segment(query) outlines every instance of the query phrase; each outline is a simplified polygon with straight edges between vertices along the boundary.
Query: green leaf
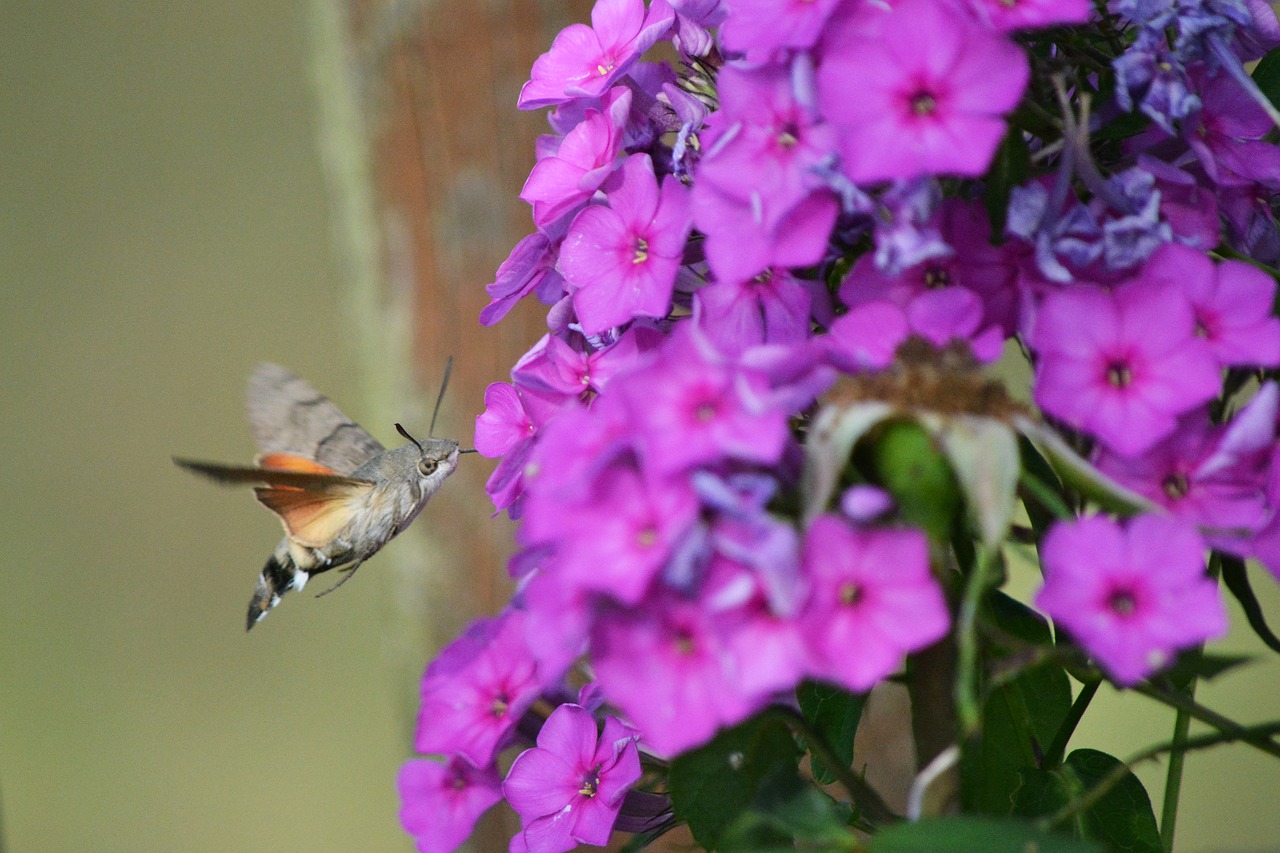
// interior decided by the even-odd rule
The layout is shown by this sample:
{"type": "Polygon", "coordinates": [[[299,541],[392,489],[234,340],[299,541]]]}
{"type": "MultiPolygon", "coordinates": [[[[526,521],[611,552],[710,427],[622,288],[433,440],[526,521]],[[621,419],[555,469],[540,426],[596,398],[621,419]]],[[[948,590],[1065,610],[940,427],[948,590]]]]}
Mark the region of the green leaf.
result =
{"type": "Polygon", "coordinates": [[[718,849],[721,833],[755,800],[763,778],[780,769],[789,769],[793,774],[798,767],[800,751],[789,729],[778,717],[765,713],[729,730],[722,731],[706,746],[679,756],[672,764],[668,775],[675,816],[688,824],[697,842],[708,850],[718,849]]]}
{"type": "Polygon", "coordinates": [[[1008,819],[966,817],[933,818],[895,826],[875,836],[869,844],[869,853],[1102,853],[1102,848],[1089,842],[1039,830],[1030,822],[1008,819]]]}
{"type": "Polygon", "coordinates": [[[779,771],[765,779],[753,808],[734,822],[722,836],[720,853],[772,853],[776,851],[795,852],[798,842],[801,849],[816,849],[831,851],[857,849],[856,839],[847,827],[850,812],[817,788],[788,771],[779,771]]]}
{"type": "MultiPolygon", "coordinates": [[[[852,764],[854,740],[862,712],[866,702],[866,696],[852,694],[840,688],[817,682],[805,681],[797,689],[797,698],[803,715],[809,727],[821,736],[833,753],[848,767],[852,764]]],[[[811,769],[814,777],[820,784],[829,784],[836,781],[836,776],[816,753],[811,758],[811,769]]]]}
{"type": "MultiPolygon", "coordinates": [[[[1154,813],[1147,792],[1135,775],[1129,773],[1096,804],[1082,815],[1086,837],[1105,843],[1110,853],[1164,853],[1154,813]]],[[[1078,749],[1069,754],[1063,769],[1071,773],[1082,789],[1092,788],[1121,763],[1118,759],[1100,751],[1089,749],[1078,749]]]]}
{"type": "MultiPolygon", "coordinates": [[[[1016,793],[1022,784],[1022,770],[1036,769],[1071,708],[1071,687],[1066,673],[1057,666],[1040,666],[1029,669],[990,693],[983,708],[981,732],[978,737],[965,746],[961,765],[962,795],[968,809],[985,814],[1008,815],[1014,811],[1016,793]]],[[[1031,644],[1047,647],[1052,644],[1049,626],[1040,615],[998,590],[989,597],[989,616],[1003,632],[1031,644]]]]}
{"type": "Polygon", "coordinates": [[[1030,152],[1021,129],[1011,125],[996,152],[986,176],[986,184],[983,197],[993,235],[1003,235],[1011,188],[1025,183],[1030,172],[1030,152]]]}
{"type": "Polygon", "coordinates": [[[1260,604],[1251,588],[1246,571],[1244,561],[1239,558],[1223,555],[1222,560],[1222,579],[1228,589],[1240,604],[1251,627],[1264,644],[1274,651],[1280,653],[1280,639],[1272,632],[1267,623],[1260,604]]]}
{"type": "Polygon", "coordinates": [[[1185,688],[1194,677],[1210,680],[1222,674],[1252,661],[1253,657],[1246,655],[1235,655],[1208,653],[1202,651],[1192,650],[1181,655],[1175,665],[1163,674],[1179,689],[1185,688]]]}
{"type": "Polygon", "coordinates": [[[1147,512],[1161,512],[1159,507],[1146,498],[1126,488],[1105,475],[1077,453],[1051,429],[1024,416],[1018,416],[1013,419],[1017,428],[1028,438],[1051,465],[1065,486],[1072,488],[1098,504],[1102,509],[1126,516],[1147,512]]]}
{"type": "Polygon", "coordinates": [[[1280,48],[1270,52],[1260,60],[1253,72],[1252,77],[1259,88],[1273,104],[1280,106],[1280,48]]]}
{"type": "MultiPolygon", "coordinates": [[[[1022,465],[1026,472],[1051,489],[1061,497],[1061,486],[1053,469],[1031,442],[1024,436],[1019,436],[1019,448],[1022,465]]],[[[1054,513],[1039,502],[1033,499],[1023,501],[1033,530],[1038,538],[1042,537],[1055,518],[1054,513]]]]}

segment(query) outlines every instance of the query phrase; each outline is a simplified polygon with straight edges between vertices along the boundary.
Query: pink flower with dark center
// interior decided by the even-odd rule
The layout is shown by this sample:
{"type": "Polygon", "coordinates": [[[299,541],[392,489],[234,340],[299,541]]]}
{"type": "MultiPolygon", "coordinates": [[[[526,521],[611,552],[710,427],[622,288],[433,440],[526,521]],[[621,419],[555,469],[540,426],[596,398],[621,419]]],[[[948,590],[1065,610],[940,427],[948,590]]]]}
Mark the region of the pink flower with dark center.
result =
{"type": "Polygon", "coordinates": [[[1151,257],[1143,272],[1143,278],[1172,289],[1180,287],[1195,311],[1196,335],[1204,340],[1221,366],[1251,366],[1270,367],[1280,364],[1280,321],[1272,313],[1277,287],[1274,279],[1251,265],[1241,261],[1229,260],[1216,264],[1200,251],[1177,244],[1168,244],[1151,257]]]}
{"type": "Polygon", "coordinates": [[[510,804],[521,818],[524,849],[532,853],[563,853],[583,844],[606,846],[627,792],[642,776],[637,745],[638,733],[612,716],[606,718],[603,731],[597,734],[596,722],[589,711],[579,705],[565,704],[553,711],[537,736],[537,746],[518,755],[501,787],[510,804]]]}
{"type": "Polygon", "coordinates": [[[674,13],[667,2],[655,2],[647,13],[642,0],[597,0],[591,14],[592,25],[572,24],[557,34],[550,50],[535,61],[530,79],[522,88],[518,102],[519,109],[533,109],[566,102],[581,97],[595,97],[600,95],[635,63],[638,58],[670,30],[674,22],[674,13]]]}
{"type": "Polygon", "coordinates": [[[422,684],[422,706],[419,716],[415,745],[418,752],[461,756],[477,767],[489,766],[497,752],[506,742],[519,718],[538,695],[540,690],[535,663],[524,643],[524,613],[509,609],[497,618],[474,622],[464,633],[443,650],[427,669],[422,684]]]}
{"type": "Polygon", "coordinates": [[[1123,456],[1139,455],[1175,430],[1178,416],[1208,402],[1217,394],[1221,383],[1217,364],[1206,342],[1198,336],[1193,309],[1179,290],[1140,279],[1109,291],[1084,284],[1048,294],[1036,315],[1030,342],[1038,355],[1034,400],[1048,413],[1095,436],[1123,456]]]}
{"type": "Polygon", "coordinates": [[[951,623],[943,595],[929,569],[928,548],[923,533],[909,529],[857,529],[836,515],[824,515],[815,520],[806,534],[802,562],[812,590],[808,606],[799,615],[800,629],[812,654],[812,676],[837,683],[855,692],[864,692],[900,668],[907,654],[930,645],[945,635],[951,623]]]}
{"type": "Polygon", "coordinates": [[[607,189],[608,206],[594,205],[576,216],[561,248],[560,268],[569,284],[576,313],[585,334],[598,334],[639,317],[664,317],[670,310],[676,275],[691,226],[688,190],[675,178],[668,176],[659,187],[649,155],[633,155],[622,165],[619,181],[607,189]]]}
{"type": "Polygon", "coordinates": [[[1227,628],[1226,613],[1215,583],[1206,576],[1204,565],[1205,542],[1187,522],[1165,516],[1137,516],[1124,527],[1100,515],[1053,525],[1040,548],[1046,583],[1036,598],[1036,604],[1067,630],[1120,686],[1128,686],[1169,665],[1177,651],[1223,635],[1227,628]]]}
{"type": "Polygon", "coordinates": [[[934,0],[908,0],[883,17],[878,38],[856,38],[842,44],[831,44],[818,69],[819,101],[824,115],[839,131],[844,172],[857,184],[930,174],[982,175],[1006,130],[1003,115],[1019,102],[1029,77],[1029,65],[1023,52],[1012,42],[934,0]]]}
{"type": "Polygon", "coordinates": [[[461,845],[471,833],[479,816],[503,798],[496,769],[492,765],[479,770],[461,758],[454,757],[443,763],[421,759],[410,760],[401,768],[397,782],[401,801],[400,820],[405,830],[414,837],[418,853],[451,853],[461,845]]]}

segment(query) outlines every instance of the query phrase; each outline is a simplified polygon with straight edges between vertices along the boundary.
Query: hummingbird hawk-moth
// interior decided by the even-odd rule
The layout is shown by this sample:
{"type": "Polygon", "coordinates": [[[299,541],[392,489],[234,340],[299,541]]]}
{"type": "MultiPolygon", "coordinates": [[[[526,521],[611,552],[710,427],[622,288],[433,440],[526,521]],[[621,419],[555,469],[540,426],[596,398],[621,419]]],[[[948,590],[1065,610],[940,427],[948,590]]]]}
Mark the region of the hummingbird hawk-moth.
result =
{"type": "MultiPolygon", "coordinates": [[[[312,575],[336,569],[346,573],[331,591],[351,577],[359,566],[411,523],[457,465],[459,454],[476,451],[460,449],[456,440],[433,438],[435,413],[425,441],[415,440],[398,422],[395,429],[411,443],[390,451],[304,380],[275,364],[260,364],[252,375],[247,392],[248,416],[259,452],[253,466],[236,466],[174,458],[177,465],[225,484],[254,483],[257,500],[279,517],[285,533],[261,571],[247,613],[247,629],[251,629],[291,590],[301,590],[312,575]]],[[[452,363],[450,359],[434,412],[438,414],[452,363]]]]}

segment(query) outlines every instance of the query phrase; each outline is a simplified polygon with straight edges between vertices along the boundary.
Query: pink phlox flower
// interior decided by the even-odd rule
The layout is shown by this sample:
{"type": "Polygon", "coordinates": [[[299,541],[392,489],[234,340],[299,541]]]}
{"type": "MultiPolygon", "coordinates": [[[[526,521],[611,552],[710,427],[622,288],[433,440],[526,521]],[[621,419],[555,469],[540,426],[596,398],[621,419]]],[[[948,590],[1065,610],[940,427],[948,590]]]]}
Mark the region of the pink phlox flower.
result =
{"type": "Polygon", "coordinates": [[[1175,240],[1184,245],[1203,251],[1211,250],[1221,242],[1221,223],[1217,195],[1210,186],[1202,171],[1197,168],[1194,172],[1165,163],[1144,152],[1137,157],[1138,167],[1152,174],[1156,180],[1155,186],[1160,195],[1160,216],[1168,222],[1175,240]]]}
{"type": "Polygon", "coordinates": [[[1142,455],[1128,458],[1103,450],[1095,457],[1095,465],[1112,479],[1168,509],[1173,515],[1206,529],[1211,542],[1231,551],[1240,551],[1242,537],[1259,531],[1270,518],[1271,510],[1266,496],[1270,455],[1276,436],[1277,394],[1276,383],[1267,383],[1227,426],[1211,426],[1206,410],[1197,410],[1180,418],[1176,431],[1142,455]]]}
{"type": "Polygon", "coordinates": [[[537,569],[522,578],[513,604],[527,611],[526,628],[526,643],[541,672],[562,677],[587,650],[588,633],[595,616],[593,605],[594,595],[562,581],[555,571],[554,548],[538,548],[542,558],[537,569]]]}
{"type": "Polygon", "coordinates": [[[1000,32],[1039,28],[1058,25],[1083,23],[1089,19],[1093,10],[1089,0],[958,0],[962,4],[968,7],[980,22],[1000,32]]]}
{"type": "Polygon", "coordinates": [[[484,456],[502,459],[489,478],[485,488],[495,506],[495,512],[506,509],[512,519],[520,517],[520,500],[524,491],[523,472],[538,432],[561,409],[558,401],[533,389],[515,387],[502,383],[494,383],[486,388],[484,399],[486,410],[477,417],[474,440],[476,449],[484,456]]]}
{"type": "Polygon", "coordinates": [[[524,847],[530,853],[563,853],[583,844],[606,846],[627,792],[643,775],[637,749],[638,732],[613,717],[606,717],[603,730],[598,734],[592,713],[578,705],[564,704],[555,709],[540,730],[536,746],[517,757],[503,783],[503,793],[521,818],[524,847]]]}
{"type": "Polygon", "coordinates": [[[701,602],[661,588],[639,605],[627,608],[609,607],[595,620],[590,637],[591,659],[597,678],[608,696],[643,731],[645,742],[662,755],[673,756],[706,742],[720,727],[736,724],[761,707],[761,699],[744,692],[733,654],[709,609],[701,602]]]}
{"type": "Polygon", "coordinates": [[[1012,42],[934,0],[911,0],[895,7],[882,21],[882,28],[877,38],[857,38],[829,48],[818,70],[819,101],[824,115],[839,131],[844,172],[857,184],[929,174],[982,175],[1006,131],[1003,115],[1019,102],[1029,77],[1029,64],[1023,52],[1012,42]]]}
{"type": "Polygon", "coordinates": [[[530,78],[523,86],[518,99],[518,108],[535,109],[583,97],[598,97],[650,47],[667,34],[674,22],[674,12],[665,0],[655,0],[647,12],[642,0],[597,0],[591,12],[592,25],[572,24],[557,34],[550,50],[535,61],[530,78]]]}
{"type": "Polygon", "coordinates": [[[673,38],[675,45],[682,55],[688,57],[702,57],[710,53],[716,46],[715,35],[710,31],[723,23],[726,13],[723,0],[669,0],[676,14],[676,32],[673,38]]]}
{"type": "Polygon", "coordinates": [[[1134,518],[1124,527],[1100,515],[1054,525],[1040,547],[1046,582],[1036,598],[1036,605],[1068,631],[1119,686],[1130,686],[1171,663],[1177,651],[1223,635],[1227,628],[1226,613],[1215,583],[1206,576],[1204,565],[1205,542],[1187,522],[1167,516],[1144,515],[1134,518]]]}
{"type": "MultiPolygon", "coordinates": [[[[744,369],[763,379],[768,387],[761,393],[759,387],[749,386],[754,407],[791,413],[805,409],[834,384],[838,374],[824,360],[820,350],[812,340],[798,345],[764,344],[747,349],[738,356],[738,364],[744,369]]],[[[831,323],[831,316],[819,318],[819,322],[831,323]]]]}
{"type": "Polygon", "coordinates": [[[719,280],[743,280],[751,278],[767,268],[802,267],[817,263],[823,258],[839,211],[839,203],[834,193],[826,189],[815,189],[787,208],[772,204],[758,193],[753,193],[747,201],[723,193],[708,182],[695,183],[692,202],[695,225],[706,237],[704,247],[709,265],[719,280]]]}
{"type": "Polygon", "coordinates": [[[578,589],[605,594],[625,603],[635,603],[642,598],[696,518],[698,503],[686,480],[645,474],[621,463],[602,471],[596,479],[587,502],[561,507],[559,517],[543,521],[538,528],[552,527],[548,539],[556,544],[555,572],[560,581],[578,589]]]}
{"type": "Polygon", "coordinates": [[[623,131],[631,108],[632,94],[627,87],[614,87],[602,100],[599,110],[587,109],[582,120],[565,135],[554,148],[547,148],[536,163],[520,193],[520,198],[532,205],[534,222],[540,230],[546,231],[583,206],[616,169],[622,152],[623,131]]]}
{"type": "Polygon", "coordinates": [[[818,339],[824,358],[839,370],[848,373],[858,373],[883,369],[892,364],[897,348],[912,334],[906,312],[899,304],[885,300],[877,300],[856,305],[853,309],[835,320],[827,335],[818,339]]]}
{"type": "Polygon", "coordinates": [[[727,14],[720,33],[723,44],[731,52],[745,53],[752,61],[766,60],[786,50],[800,50],[810,47],[818,41],[828,18],[843,0],[725,0],[727,14]]]}
{"type": "Polygon", "coordinates": [[[983,306],[978,296],[971,291],[960,287],[948,287],[919,294],[911,300],[906,309],[908,324],[912,332],[924,338],[941,350],[956,340],[967,342],[974,357],[982,363],[992,363],[999,359],[1003,348],[1004,333],[997,325],[983,325],[983,306]]]}
{"type": "Polygon", "coordinates": [[[1217,363],[1205,341],[1197,336],[1194,311],[1184,296],[1175,289],[1141,278],[1109,291],[1083,284],[1049,294],[1038,310],[1030,339],[1038,357],[1034,394],[1036,402],[1048,413],[1093,435],[1122,455],[1135,457],[1175,430],[1178,416],[1207,402],[1217,394],[1221,384],[1217,363]]]}
{"type": "Polygon", "coordinates": [[[829,680],[855,692],[864,692],[900,668],[908,653],[922,649],[945,635],[951,622],[943,595],[929,568],[928,549],[923,533],[910,529],[857,529],[836,515],[824,515],[815,520],[805,535],[802,563],[812,591],[808,605],[797,617],[812,657],[812,677],[829,680]]]}
{"type": "Polygon", "coordinates": [[[798,343],[810,338],[815,302],[819,313],[830,314],[830,297],[823,282],[798,279],[785,270],[771,268],[747,280],[714,282],[696,292],[699,322],[708,337],[723,353],[736,354],[757,345],[768,343],[783,344],[798,343]]]}
{"type": "Polygon", "coordinates": [[[623,395],[634,418],[645,466],[658,473],[673,473],[726,458],[772,465],[780,459],[787,436],[787,411],[770,407],[770,381],[757,370],[745,368],[721,355],[693,324],[682,324],[651,364],[616,385],[618,392],[623,395]]]}
{"type": "Polygon", "coordinates": [[[843,491],[840,500],[840,511],[853,522],[867,524],[878,520],[895,508],[895,503],[891,495],[881,488],[865,484],[856,484],[843,491]]]}
{"type": "Polygon", "coordinates": [[[644,352],[656,348],[666,337],[656,330],[642,326],[632,326],[619,335],[589,339],[579,333],[571,331],[547,338],[534,357],[522,360],[512,374],[517,384],[559,401],[578,399],[588,403],[601,393],[614,375],[636,365],[644,352]]]}
{"type": "Polygon", "coordinates": [[[480,312],[480,323],[486,326],[494,325],[507,314],[517,301],[533,292],[545,304],[552,304],[564,294],[564,279],[555,268],[558,259],[559,241],[553,242],[540,232],[522,238],[499,268],[494,282],[486,285],[486,292],[491,298],[491,303],[480,312]]]}
{"type": "Polygon", "coordinates": [[[691,224],[688,190],[677,180],[668,176],[659,188],[648,154],[630,156],[621,168],[619,179],[607,189],[608,206],[594,205],[579,213],[571,225],[560,253],[560,268],[570,286],[574,307],[584,333],[597,334],[640,317],[662,317],[669,313],[677,270],[681,263],[691,224]]]}
{"type": "Polygon", "coordinates": [[[480,815],[503,798],[496,768],[492,764],[480,770],[461,758],[453,757],[444,763],[421,759],[410,760],[403,765],[398,775],[397,784],[401,801],[400,819],[405,831],[414,837],[418,853],[451,853],[467,839],[480,815]]]}
{"type": "Polygon", "coordinates": [[[1272,313],[1277,288],[1275,279],[1243,261],[1229,260],[1216,264],[1202,252],[1175,243],[1164,247],[1151,258],[1142,277],[1172,289],[1180,287],[1194,309],[1197,335],[1205,341],[1221,366],[1250,366],[1273,367],[1280,363],[1280,321],[1272,313]]]}
{"type": "Polygon", "coordinates": [[[538,696],[541,688],[535,663],[524,642],[524,613],[509,609],[498,617],[476,621],[442,651],[427,669],[422,682],[422,707],[419,715],[415,745],[418,752],[460,756],[478,767],[488,766],[496,754],[508,741],[519,718],[538,696]]]}

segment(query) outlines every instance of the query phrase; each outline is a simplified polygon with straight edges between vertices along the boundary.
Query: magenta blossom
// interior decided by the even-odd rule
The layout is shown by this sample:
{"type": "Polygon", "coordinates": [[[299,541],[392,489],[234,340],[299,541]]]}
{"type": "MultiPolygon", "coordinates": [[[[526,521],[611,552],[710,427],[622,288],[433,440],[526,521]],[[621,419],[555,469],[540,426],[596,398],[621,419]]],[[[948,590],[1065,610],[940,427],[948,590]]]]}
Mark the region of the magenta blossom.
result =
{"type": "Polygon", "coordinates": [[[769,269],[748,280],[713,282],[697,292],[699,322],[709,340],[725,353],[739,353],[753,346],[766,343],[791,344],[806,340],[812,332],[812,316],[816,304],[819,314],[830,314],[830,299],[822,283],[797,279],[784,270],[769,269]]]}
{"type": "Polygon", "coordinates": [[[1137,516],[1124,527],[1100,515],[1054,525],[1040,546],[1046,581],[1035,602],[1073,636],[1120,686],[1129,686],[1170,664],[1177,651],[1223,635],[1227,628],[1226,613],[1215,583],[1206,576],[1204,565],[1205,544],[1194,528],[1182,521],[1165,516],[1137,516]]]}
{"type": "Polygon", "coordinates": [[[453,757],[446,763],[420,759],[411,760],[402,767],[397,781],[401,802],[400,819],[405,830],[414,837],[418,853],[451,853],[461,845],[471,833],[479,816],[503,798],[496,769],[492,765],[479,770],[463,759],[453,757]]]}
{"type": "Polygon", "coordinates": [[[560,705],[548,718],[537,736],[537,746],[522,753],[514,762],[503,784],[503,793],[521,818],[524,849],[532,853],[563,853],[583,844],[602,846],[607,844],[627,791],[642,775],[637,746],[638,733],[613,717],[607,717],[601,734],[591,713],[577,704],[560,705]]]}
{"type": "Polygon", "coordinates": [[[480,313],[480,323],[487,326],[495,324],[504,317],[519,300],[532,293],[545,303],[552,304],[564,294],[564,279],[555,268],[558,258],[559,243],[551,241],[542,233],[534,233],[521,240],[498,269],[494,282],[486,286],[486,292],[492,300],[480,313]]]}
{"type": "Polygon", "coordinates": [[[1034,399],[1046,412],[1092,434],[1121,455],[1133,456],[1144,452],[1175,429],[1178,416],[1208,402],[1220,389],[1220,377],[1211,351],[1197,333],[1193,308],[1176,289],[1140,279],[1109,291],[1083,284],[1049,294],[1036,316],[1031,342],[1039,356],[1034,399]]]}
{"type": "Polygon", "coordinates": [[[1065,24],[1082,23],[1088,20],[1092,12],[1090,0],[958,0],[969,7],[975,16],[985,24],[1001,32],[1044,27],[1065,24]]]}
{"type": "Polygon", "coordinates": [[[769,58],[773,54],[784,49],[802,49],[810,47],[817,41],[829,16],[841,4],[840,0],[726,0],[728,14],[721,30],[721,36],[725,46],[731,51],[745,53],[753,60],[769,58]]]}
{"type": "Polygon", "coordinates": [[[800,614],[801,630],[813,656],[813,676],[839,684],[855,692],[864,692],[900,668],[907,654],[925,648],[946,634],[950,621],[944,597],[929,569],[928,548],[923,533],[908,529],[857,529],[836,515],[822,515],[810,526],[804,542],[803,567],[813,589],[808,607],[800,614]]]}
{"type": "Polygon", "coordinates": [[[622,150],[622,131],[626,124],[632,101],[632,92],[625,87],[615,87],[606,94],[598,110],[588,108],[582,121],[570,130],[552,151],[541,157],[531,172],[519,196],[532,205],[534,222],[541,230],[546,231],[585,204],[615,169],[622,150]]]}
{"type": "Polygon", "coordinates": [[[1027,59],[1017,45],[935,0],[908,0],[886,14],[878,37],[857,38],[831,46],[818,71],[819,99],[824,114],[840,131],[844,171],[856,184],[931,174],[982,175],[1006,131],[1003,115],[1019,102],[1030,74],[1027,59]]]}
{"type": "Polygon", "coordinates": [[[535,61],[530,79],[522,88],[518,102],[519,109],[533,109],[566,102],[581,97],[595,97],[600,95],[635,63],[638,58],[670,30],[674,22],[674,14],[668,3],[655,0],[652,9],[646,12],[643,0],[597,0],[591,14],[592,26],[572,23],[557,35],[550,50],[535,61]]]}
{"type": "Polygon", "coordinates": [[[534,661],[524,643],[524,613],[509,609],[496,618],[477,621],[441,652],[428,668],[422,682],[422,706],[419,716],[415,746],[419,752],[461,756],[477,767],[488,766],[512,733],[519,718],[538,696],[540,687],[534,661]]]}
{"type": "Polygon", "coordinates": [[[561,250],[560,267],[572,290],[573,304],[585,333],[597,334],[640,317],[664,317],[670,309],[675,280],[691,225],[688,190],[677,180],[668,176],[659,188],[649,155],[633,155],[621,167],[619,181],[607,188],[609,206],[595,205],[581,212],[572,223],[561,250]]]}

